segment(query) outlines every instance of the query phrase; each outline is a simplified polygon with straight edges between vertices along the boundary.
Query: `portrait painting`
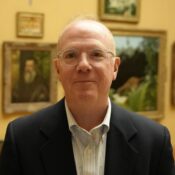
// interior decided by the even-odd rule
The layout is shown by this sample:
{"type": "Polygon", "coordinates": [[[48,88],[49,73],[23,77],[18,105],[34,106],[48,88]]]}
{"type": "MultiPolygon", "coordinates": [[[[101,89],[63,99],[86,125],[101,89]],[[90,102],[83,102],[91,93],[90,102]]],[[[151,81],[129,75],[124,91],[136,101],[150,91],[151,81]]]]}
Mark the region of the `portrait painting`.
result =
{"type": "Polygon", "coordinates": [[[171,100],[174,107],[175,105],[175,43],[173,43],[172,50],[172,78],[171,93],[171,100]]]}
{"type": "Polygon", "coordinates": [[[4,108],[6,112],[11,111],[17,111],[19,112],[24,110],[28,111],[32,110],[36,110],[38,106],[46,105],[54,101],[53,91],[55,91],[54,74],[52,66],[52,60],[56,51],[56,44],[48,44],[26,43],[22,43],[4,42],[4,59],[5,67],[4,71],[5,75],[4,80],[5,84],[4,88],[5,94],[4,98],[5,104],[4,108]],[[23,108],[20,108],[22,104],[23,108]]]}
{"type": "Polygon", "coordinates": [[[99,0],[99,15],[100,19],[105,20],[109,20],[125,22],[137,22],[139,21],[140,5],[140,0],[99,0]]]}
{"type": "Polygon", "coordinates": [[[118,73],[117,79],[112,83],[110,92],[110,96],[113,101],[119,105],[127,109],[132,111],[141,113],[146,115],[152,118],[158,118],[163,117],[163,106],[165,71],[164,61],[165,59],[164,52],[165,37],[166,35],[164,31],[160,32],[146,31],[117,31],[113,31],[115,41],[117,46],[116,50],[117,56],[121,57],[121,62],[118,73]]]}

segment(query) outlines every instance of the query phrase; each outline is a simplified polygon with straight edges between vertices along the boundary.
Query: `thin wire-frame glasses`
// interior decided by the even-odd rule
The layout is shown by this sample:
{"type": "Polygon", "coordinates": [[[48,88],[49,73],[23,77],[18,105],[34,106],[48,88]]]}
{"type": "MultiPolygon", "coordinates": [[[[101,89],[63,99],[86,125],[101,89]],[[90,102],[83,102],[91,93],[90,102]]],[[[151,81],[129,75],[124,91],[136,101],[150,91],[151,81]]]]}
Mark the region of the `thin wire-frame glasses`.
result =
{"type": "Polygon", "coordinates": [[[84,52],[81,52],[77,49],[67,49],[69,50],[65,50],[58,53],[58,58],[60,58],[62,63],[69,66],[73,66],[77,65],[80,60],[80,58],[82,55],[82,53],[85,53],[87,59],[90,64],[95,64],[103,61],[103,60],[115,57],[114,53],[113,53],[110,51],[100,49],[96,49],[88,50],[84,52]]]}

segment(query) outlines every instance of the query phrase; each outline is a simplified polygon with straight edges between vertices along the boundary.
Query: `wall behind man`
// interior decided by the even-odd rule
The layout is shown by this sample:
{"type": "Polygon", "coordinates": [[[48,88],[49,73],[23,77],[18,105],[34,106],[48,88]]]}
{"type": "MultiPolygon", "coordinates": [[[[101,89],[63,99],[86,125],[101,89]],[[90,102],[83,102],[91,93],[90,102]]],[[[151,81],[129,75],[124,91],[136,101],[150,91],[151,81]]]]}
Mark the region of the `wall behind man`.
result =
{"type": "MultiPolygon", "coordinates": [[[[6,128],[8,123],[12,120],[25,114],[4,115],[2,106],[3,102],[2,96],[3,97],[3,71],[2,44],[5,41],[12,41],[35,42],[57,42],[58,35],[66,24],[74,17],[78,15],[89,15],[98,16],[98,0],[66,0],[62,1],[54,0],[49,1],[37,0],[6,0],[1,2],[0,9],[0,22],[1,26],[0,31],[0,140],[4,139],[6,128]],[[16,27],[15,29],[16,20],[15,18],[16,12],[22,12],[20,11],[31,12],[40,12],[45,14],[44,35],[43,39],[19,38],[16,37],[16,27]]],[[[172,62],[171,57],[171,51],[172,43],[175,42],[175,25],[174,21],[175,15],[174,9],[175,5],[175,0],[153,0],[141,0],[141,7],[140,22],[137,24],[131,24],[112,22],[106,22],[107,25],[115,27],[133,29],[142,29],[163,30],[167,31],[166,57],[162,59],[166,59],[166,64],[161,66],[166,66],[167,70],[166,74],[165,93],[165,98],[163,99],[165,103],[165,118],[160,121],[159,122],[168,127],[170,131],[172,139],[172,143],[175,144],[175,108],[171,104],[171,66],[172,62]]],[[[58,99],[60,98],[63,93],[61,87],[58,87],[59,94],[58,99]]]]}

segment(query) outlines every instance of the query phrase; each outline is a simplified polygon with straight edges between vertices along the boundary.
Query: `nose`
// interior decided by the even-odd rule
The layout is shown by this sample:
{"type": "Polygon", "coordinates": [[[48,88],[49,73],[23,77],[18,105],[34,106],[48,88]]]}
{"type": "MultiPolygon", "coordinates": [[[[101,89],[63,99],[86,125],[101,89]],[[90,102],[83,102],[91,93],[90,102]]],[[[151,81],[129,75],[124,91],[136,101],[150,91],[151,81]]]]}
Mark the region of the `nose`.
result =
{"type": "Polygon", "coordinates": [[[86,53],[82,53],[80,56],[79,61],[76,68],[77,68],[77,71],[83,72],[87,72],[91,70],[92,67],[90,63],[89,64],[88,55],[86,53]]]}

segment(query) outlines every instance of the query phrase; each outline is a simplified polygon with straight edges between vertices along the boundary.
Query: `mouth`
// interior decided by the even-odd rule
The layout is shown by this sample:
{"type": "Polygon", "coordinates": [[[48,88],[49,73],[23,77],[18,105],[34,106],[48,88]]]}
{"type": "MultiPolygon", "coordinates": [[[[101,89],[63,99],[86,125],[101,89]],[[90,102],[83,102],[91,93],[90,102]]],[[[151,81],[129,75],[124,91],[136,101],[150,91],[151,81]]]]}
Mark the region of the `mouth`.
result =
{"type": "Polygon", "coordinates": [[[79,81],[74,81],[74,84],[81,84],[82,82],[82,84],[95,83],[97,81],[89,80],[81,80],[79,81]]]}
{"type": "Polygon", "coordinates": [[[73,82],[77,83],[75,82],[81,82],[79,83],[83,82],[81,83],[88,82],[96,82],[93,80],[77,80],[73,82]]]}

